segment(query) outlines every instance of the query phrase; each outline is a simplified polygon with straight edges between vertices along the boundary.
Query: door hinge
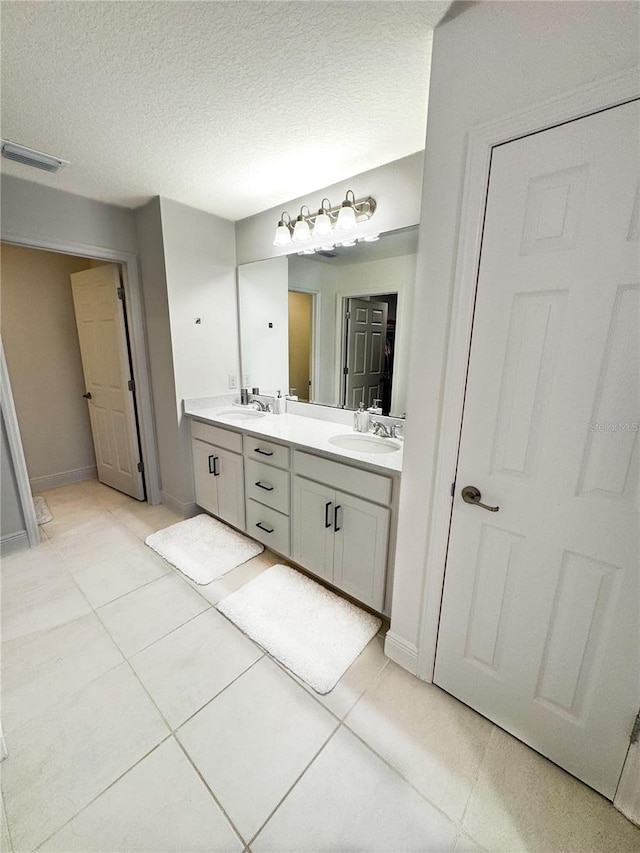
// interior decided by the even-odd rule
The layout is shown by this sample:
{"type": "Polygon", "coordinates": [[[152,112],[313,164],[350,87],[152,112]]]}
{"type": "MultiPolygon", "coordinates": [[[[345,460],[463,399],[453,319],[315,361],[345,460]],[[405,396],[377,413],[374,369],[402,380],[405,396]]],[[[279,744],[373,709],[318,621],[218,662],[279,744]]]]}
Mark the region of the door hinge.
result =
{"type": "Polygon", "coordinates": [[[451,496],[454,497],[455,495],[455,484],[456,486],[455,480],[451,485],[451,496]]]}
{"type": "Polygon", "coordinates": [[[630,743],[634,744],[640,741],[640,712],[639,712],[634,723],[630,737],[630,743]]]}
{"type": "Polygon", "coordinates": [[[344,367],[343,370],[344,375],[348,375],[349,371],[349,369],[348,367],[344,367]]]}
{"type": "Polygon", "coordinates": [[[144,471],[144,464],[143,462],[139,462],[137,465],[137,468],[138,472],[143,473],[144,471]]]}
{"type": "Polygon", "coordinates": [[[131,380],[128,381],[128,390],[134,392],[135,390],[135,381],[131,379],[131,380]]]}
{"type": "Polygon", "coordinates": [[[119,300],[124,301],[125,296],[124,287],[121,286],[117,288],[117,295],[119,300]]]}
{"type": "Polygon", "coordinates": [[[349,311],[348,310],[345,314],[345,319],[351,319],[351,312],[349,311]]]}

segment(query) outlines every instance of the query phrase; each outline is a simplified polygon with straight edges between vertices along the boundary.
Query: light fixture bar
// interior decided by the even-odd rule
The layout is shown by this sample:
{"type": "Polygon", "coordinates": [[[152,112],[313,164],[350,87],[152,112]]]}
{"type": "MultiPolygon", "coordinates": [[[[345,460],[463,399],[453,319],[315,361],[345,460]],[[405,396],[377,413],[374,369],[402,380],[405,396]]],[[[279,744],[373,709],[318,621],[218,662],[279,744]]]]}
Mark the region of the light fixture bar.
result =
{"type": "MultiPolygon", "coordinates": [[[[289,245],[290,241],[286,239],[286,230],[288,230],[294,242],[306,242],[314,237],[313,232],[309,234],[305,228],[304,237],[302,235],[303,222],[308,229],[315,224],[317,217],[328,217],[332,227],[335,228],[340,212],[346,205],[342,202],[336,206],[324,207],[325,201],[330,203],[328,199],[324,199],[322,207],[315,213],[311,213],[305,204],[301,209],[300,214],[292,221],[288,213],[283,213],[279,222],[274,245],[281,246],[289,245]],[[298,236],[293,235],[296,224],[298,224],[298,236]],[[303,214],[302,210],[306,207],[308,214],[303,214]]],[[[369,220],[375,212],[377,206],[375,200],[371,197],[355,198],[353,191],[349,190],[346,195],[346,200],[355,213],[356,222],[369,220]]],[[[316,236],[328,237],[329,233],[322,233],[316,236]]],[[[326,222],[326,218],[320,221],[326,222]]]]}

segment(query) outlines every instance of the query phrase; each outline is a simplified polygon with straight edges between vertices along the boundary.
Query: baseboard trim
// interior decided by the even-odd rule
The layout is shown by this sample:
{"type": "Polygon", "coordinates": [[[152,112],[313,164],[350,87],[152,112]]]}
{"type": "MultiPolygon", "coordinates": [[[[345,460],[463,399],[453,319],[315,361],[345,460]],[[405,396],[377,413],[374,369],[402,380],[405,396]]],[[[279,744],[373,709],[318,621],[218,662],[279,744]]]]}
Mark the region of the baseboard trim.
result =
{"type": "Polygon", "coordinates": [[[401,666],[412,674],[416,676],[418,668],[418,650],[416,646],[408,642],[401,637],[390,631],[386,634],[384,650],[386,656],[401,666]]]}
{"type": "Polygon", "coordinates": [[[177,500],[174,496],[163,490],[161,493],[162,504],[177,513],[182,515],[186,518],[193,517],[200,511],[195,502],[184,502],[177,500]]]}
{"type": "Polygon", "coordinates": [[[96,466],[88,466],[88,467],[62,472],[55,474],[34,478],[29,480],[32,491],[35,493],[90,479],[97,479],[97,471],[96,466]]]}
{"type": "Polygon", "coordinates": [[[15,533],[5,535],[0,538],[0,553],[6,555],[29,547],[29,541],[26,529],[15,533]]]}

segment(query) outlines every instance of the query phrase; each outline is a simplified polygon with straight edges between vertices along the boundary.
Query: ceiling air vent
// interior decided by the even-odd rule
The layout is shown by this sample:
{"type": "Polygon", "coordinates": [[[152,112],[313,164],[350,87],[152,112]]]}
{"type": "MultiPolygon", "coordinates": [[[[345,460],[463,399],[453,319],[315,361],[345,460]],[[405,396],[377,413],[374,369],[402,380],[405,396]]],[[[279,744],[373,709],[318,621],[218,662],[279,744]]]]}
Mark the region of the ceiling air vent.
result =
{"type": "Polygon", "coordinates": [[[14,143],[8,141],[2,140],[1,147],[1,156],[6,159],[49,172],[54,173],[58,172],[68,165],[68,161],[30,149],[24,146],[14,143]]]}

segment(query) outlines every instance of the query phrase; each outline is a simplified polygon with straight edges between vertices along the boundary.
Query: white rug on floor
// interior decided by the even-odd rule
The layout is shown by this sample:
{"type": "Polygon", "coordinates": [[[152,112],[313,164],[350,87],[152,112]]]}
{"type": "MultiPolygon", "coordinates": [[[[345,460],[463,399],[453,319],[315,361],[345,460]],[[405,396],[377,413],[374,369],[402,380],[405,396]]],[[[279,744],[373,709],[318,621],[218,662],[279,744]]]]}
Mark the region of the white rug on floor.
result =
{"type": "Polygon", "coordinates": [[[53,518],[45,498],[42,496],[35,495],[33,498],[37,524],[40,525],[50,522],[53,518]]]}
{"type": "Polygon", "coordinates": [[[328,693],[381,627],[381,620],[344,599],[290,567],[279,564],[270,568],[240,589],[221,600],[216,608],[273,656],[320,694],[328,693]]]}
{"type": "Polygon", "coordinates": [[[226,574],[234,568],[264,551],[264,546],[205,514],[201,514],[192,518],[179,522],[148,536],[144,542],[178,570],[200,585],[206,585],[226,574]]]}

